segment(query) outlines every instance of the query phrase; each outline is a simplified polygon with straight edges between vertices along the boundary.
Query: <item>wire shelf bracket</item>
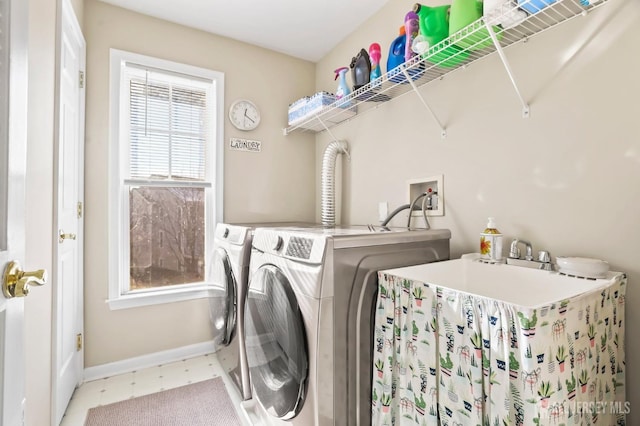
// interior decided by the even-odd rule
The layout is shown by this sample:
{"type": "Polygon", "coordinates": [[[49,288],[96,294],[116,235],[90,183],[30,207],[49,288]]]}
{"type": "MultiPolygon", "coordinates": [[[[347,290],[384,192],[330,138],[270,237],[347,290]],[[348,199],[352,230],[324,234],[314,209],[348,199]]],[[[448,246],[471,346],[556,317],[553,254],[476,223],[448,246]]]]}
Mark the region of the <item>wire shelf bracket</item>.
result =
{"type": "Polygon", "coordinates": [[[530,112],[530,108],[528,104],[524,99],[519,89],[512,70],[502,48],[499,41],[496,36],[490,24],[485,20],[483,20],[488,33],[489,34],[499,56],[507,73],[517,95],[521,103],[522,107],[522,118],[529,118],[530,112]]]}
{"type": "Polygon", "coordinates": [[[437,123],[441,130],[441,138],[445,139],[447,135],[446,129],[438,118],[437,116],[429,105],[419,91],[417,86],[407,71],[406,67],[402,66],[402,72],[421,102],[429,112],[432,116],[435,122],[437,123]]]}

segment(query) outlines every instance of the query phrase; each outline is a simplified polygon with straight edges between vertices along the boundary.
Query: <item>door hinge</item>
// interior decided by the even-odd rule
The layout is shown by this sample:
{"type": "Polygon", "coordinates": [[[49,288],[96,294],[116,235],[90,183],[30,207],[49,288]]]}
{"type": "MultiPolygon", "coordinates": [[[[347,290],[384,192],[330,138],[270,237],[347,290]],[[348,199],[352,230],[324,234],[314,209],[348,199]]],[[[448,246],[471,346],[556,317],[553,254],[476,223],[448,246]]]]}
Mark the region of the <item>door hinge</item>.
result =
{"type": "Polygon", "coordinates": [[[83,350],[82,349],[83,343],[83,338],[82,333],[78,333],[76,337],[76,347],[77,351],[83,350]]]}
{"type": "Polygon", "coordinates": [[[79,71],[79,86],[80,88],[84,88],[85,80],[85,76],[84,71],[79,71]]]}
{"type": "Polygon", "coordinates": [[[77,205],[77,218],[82,218],[83,212],[83,204],[82,202],[78,202],[77,205]]]}

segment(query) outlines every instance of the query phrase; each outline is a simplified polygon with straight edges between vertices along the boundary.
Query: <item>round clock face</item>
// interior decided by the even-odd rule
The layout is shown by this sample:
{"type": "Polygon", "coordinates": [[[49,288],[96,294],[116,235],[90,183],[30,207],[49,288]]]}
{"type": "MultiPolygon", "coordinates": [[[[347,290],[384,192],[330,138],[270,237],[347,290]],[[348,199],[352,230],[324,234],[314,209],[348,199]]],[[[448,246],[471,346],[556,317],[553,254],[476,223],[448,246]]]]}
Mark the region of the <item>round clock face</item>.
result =
{"type": "Polygon", "coordinates": [[[260,113],[256,106],[251,101],[245,100],[236,100],[231,106],[229,112],[229,119],[234,126],[240,130],[246,131],[255,129],[260,122],[260,113]]]}

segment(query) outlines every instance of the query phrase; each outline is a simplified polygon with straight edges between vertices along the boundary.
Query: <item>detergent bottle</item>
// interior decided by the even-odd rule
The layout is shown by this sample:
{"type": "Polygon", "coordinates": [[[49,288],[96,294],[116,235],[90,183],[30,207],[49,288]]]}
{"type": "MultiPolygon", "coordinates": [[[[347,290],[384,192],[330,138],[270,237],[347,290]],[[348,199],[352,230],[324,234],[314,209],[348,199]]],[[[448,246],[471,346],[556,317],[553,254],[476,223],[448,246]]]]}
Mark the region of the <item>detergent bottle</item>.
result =
{"type": "Polygon", "coordinates": [[[405,61],[408,61],[417,54],[412,50],[412,46],[415,39],[419,33],[419,18],[417,14],[412,10],[405,15],[404,27],[405,29],[405,53],[404,55],[405,61]]]}
{"type": "Polygon", "coordinates": [[[419,16],[419,34],[414,43],[413,47],[417,45],[420,46],[419,53],[425,57],[431,62],[436,64],[441,67],[448,68],[457,66],[468,58],[469,53],[454,45],[445,46],[438,47],[438,43],[445,39],[449,36],[449,15],[451,6],[447,5],[437,6],[431,7],[416,3],[413,10],[419,16]],[[434,50],[437,46],[439,50],[434,50]]]}
{"type": "Polygon", "coordinates": [[[391,44],[388,57],[387,64],[387,73],[397,67],[405,61],[405,44],[406,42],[405,27],[401,26],[399,30],[399,36],[395,38],[391,44]]]}
{"type": "Polygon", "coordinates": [[[369,83],[370,79],[371,68],[371,64],[368,52],[363,47],[354,58],[353,56],[350,66],[352,73],[353,90],[355,91],[369,83]]]}
{"type": "Polygon", "coordinates": [[[406,40],[405,27],[401,26],[399,29],[399,36],[394,39],[390,47],[387,62],[387,72],[389,81],[396,83],[405,83],[406,79],[401,71],[398,67],[405,62],[405,50],[406,40]]]}
{"type": "Polygon", "coordinates": [[[419,33],[427,43],[428,47],[432,47],[444,39],[449,36],[449,17],[450,5],[447,5],[431,7],[416,3],[414,6],[413,10],[419,17],[419,33]]]}
{"type": "Polygon", "coordinates": [[[380,58],[381,60],[381,46],[377,43],[372,43],[369,48],[369,55],[371,63],[370,81],[372,82],[372,87],[379,86],[380,82],[378,81],[375,85],[376,79],[381,78],[380,58]]]}
{"type": "Polygon", "coordinates": [[[351,93],[346,81],[346,74],[349,68],[345,67],[340,67],[333,72],[335,72],[335,76],[334,80],[339,78],[339,82],[336,91],[336,100],[342,99],[347,96],[351,93]]]}

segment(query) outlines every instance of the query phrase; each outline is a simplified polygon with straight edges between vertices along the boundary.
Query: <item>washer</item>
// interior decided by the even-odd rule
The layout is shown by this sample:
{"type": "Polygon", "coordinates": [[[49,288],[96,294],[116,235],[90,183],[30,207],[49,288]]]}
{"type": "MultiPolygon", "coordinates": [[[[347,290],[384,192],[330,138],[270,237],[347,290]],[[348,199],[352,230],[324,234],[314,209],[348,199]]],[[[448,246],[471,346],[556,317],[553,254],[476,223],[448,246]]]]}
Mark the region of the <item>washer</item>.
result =
{"type": "Polygon", "coordinates": [[[385,230],[353,226],[330,228],[264,228],[255,230],[250,265],[251,276],[245,307],[244,333],[253,398],[259,402],[259,410],[265,421],[274,425],[302,426],[370,424],[374,305],[377,288],[377,271],[393,265],[405,266],[449,259],[449,230],[385,230]]]}
{"type": "Polygon", "coordinates": [[[210,319],[216,355],[223,369],[234,385],[242,400],[249,400],[251,396],[250,384],[244,344],[243,330],[244,318],[244,302],[248,285],[251,244],[254,230],[258,227],[289,226],[317,226],[298,222],[277,222],[275,223],[253,223],[233,224],[219,223],[215,229],[212,269],[212,278],[214,295],[209,298],[210,312],[210,319]]]}

